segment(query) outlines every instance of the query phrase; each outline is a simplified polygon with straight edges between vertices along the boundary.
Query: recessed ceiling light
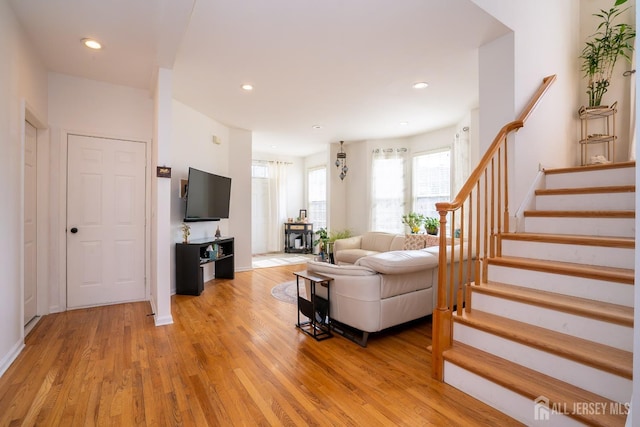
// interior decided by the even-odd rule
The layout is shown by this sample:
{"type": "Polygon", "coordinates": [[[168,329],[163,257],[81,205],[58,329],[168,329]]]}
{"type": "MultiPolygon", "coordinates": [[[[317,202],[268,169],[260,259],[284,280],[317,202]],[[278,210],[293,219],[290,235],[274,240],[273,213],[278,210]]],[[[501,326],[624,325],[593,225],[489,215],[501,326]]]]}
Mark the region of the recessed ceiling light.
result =
{"type": "Polygon", "coordinates": [[[249,84],[244,84],[240,87],[244,90],[247,91],[252,91],[253,89],[253,85],[249,84]]]}
{"type": "Polygon", "coordinates": [[[321,125],[313,125],[312,128],[315,129],[321,129],[324,127],[321,125]]]}
{"type": "Polygon", "coordinates": [[[407,126],[408,124],[408,122],[406,121],[402,121],[404,122],[400,122],[399,125],[403,126],[407,126]]]}
{"type": "Polygon", "coordinates": [[[89,38],[82,38],[82,43],[87,47],[91,49],[98,50],[102,48],[101,44],[97,41],[93,39],[89,38]]]}
{"type": "Polygon", "coordinates": [[[412,87],[416,89],[423,89],[429,86],[427,82],[415,82],[412,87]]]}

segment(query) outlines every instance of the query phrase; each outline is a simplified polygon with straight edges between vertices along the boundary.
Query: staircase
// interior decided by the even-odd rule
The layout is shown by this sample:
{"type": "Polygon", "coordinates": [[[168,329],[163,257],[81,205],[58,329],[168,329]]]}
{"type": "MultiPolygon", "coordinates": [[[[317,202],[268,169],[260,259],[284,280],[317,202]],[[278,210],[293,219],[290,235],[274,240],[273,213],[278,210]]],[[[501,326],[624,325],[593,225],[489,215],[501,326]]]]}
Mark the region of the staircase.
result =
{"type": "Polygon", "coordinates": [[[453,346],[444,352],[444,381],[483,401],[528,425],[596,425],[609,426],[624,425],[632,388],[632,370],[635,228],[635,162],[622,163],[545,171],[545,188],[536,192],[535,209],[524,213],[524,232],[502,234],[500,239],[501,253],[488,259],[488,282],[471,285],[472,311],[453,314],[453,346]]]}

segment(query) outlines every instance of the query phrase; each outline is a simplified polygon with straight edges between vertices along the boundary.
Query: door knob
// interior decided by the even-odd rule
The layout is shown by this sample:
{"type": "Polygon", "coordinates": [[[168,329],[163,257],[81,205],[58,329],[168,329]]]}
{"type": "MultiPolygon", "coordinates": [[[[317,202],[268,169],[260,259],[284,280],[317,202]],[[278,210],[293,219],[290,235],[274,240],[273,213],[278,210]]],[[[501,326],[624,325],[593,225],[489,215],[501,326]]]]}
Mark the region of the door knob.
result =
{"type": "Polygon", "coordinates": [[[78,232],[78,228],[74,227],[70,229],[70,232],[74,234],[78,232]]]}

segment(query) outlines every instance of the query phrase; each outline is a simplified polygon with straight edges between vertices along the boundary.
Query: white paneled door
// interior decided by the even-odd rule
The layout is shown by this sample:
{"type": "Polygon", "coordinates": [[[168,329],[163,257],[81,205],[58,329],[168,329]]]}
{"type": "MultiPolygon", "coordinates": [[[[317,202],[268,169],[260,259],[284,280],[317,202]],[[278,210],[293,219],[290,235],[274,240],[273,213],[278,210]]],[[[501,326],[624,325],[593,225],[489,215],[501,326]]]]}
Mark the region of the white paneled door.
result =
{"type": "Polygon", "coordinates": [[[110,304],[144,299],[146,294],[145,281],[145,144],[140,142],[109,139],[76,135],[68,135],[67,219],[67,307],[72,308],[110,304]]]}
{"type": "Polygon", "coordinates": [[[37,161],[36,136],[37,134],[36,128],[29,123],[25,122],[24,176],[24,323],[25,325],[37,316],[37,258],[38,254],[37,245],[37,171],[36,167],[37,161]]]}

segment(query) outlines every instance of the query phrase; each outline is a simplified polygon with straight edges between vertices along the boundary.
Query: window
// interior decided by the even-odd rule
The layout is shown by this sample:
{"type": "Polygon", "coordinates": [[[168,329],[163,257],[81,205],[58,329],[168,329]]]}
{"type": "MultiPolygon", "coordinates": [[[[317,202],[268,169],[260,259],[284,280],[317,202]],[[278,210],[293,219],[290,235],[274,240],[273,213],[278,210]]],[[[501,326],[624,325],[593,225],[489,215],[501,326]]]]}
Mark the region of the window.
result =
{"type": "Polygon", "coordinates": [[[426,216],[440,218],[435,206],[435,202],[450,201],[451,183],[450,168],[451,170],[450,149],[415,156],[413,159],[413,210],[426,216]]]}
{"type": "Polygon", "coordinates": [[[327,192],[326,178],[327,176],[326,167],[319,167],[308,170],[308,219],[313,225],[315,231],[327,227],[327,204],[326,200],[327,192]]]}
{"type": "Polygon", "coordinates": [[[258,162],[254,161],[252,164],[252,178],[268,178],[268,164],[263,162],[258,162]]]}
{"type": "Polygon", "coordinates": [[[372,204],[371,231],[384,231],[394,233],[404,233],[404,227],[401,220],[405,210],[406,166],[407,149],[402,148],[398,149],[378,149],[374,150],[372,161],[372,204]]]}

